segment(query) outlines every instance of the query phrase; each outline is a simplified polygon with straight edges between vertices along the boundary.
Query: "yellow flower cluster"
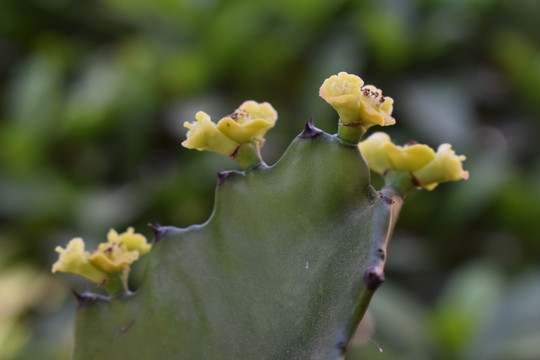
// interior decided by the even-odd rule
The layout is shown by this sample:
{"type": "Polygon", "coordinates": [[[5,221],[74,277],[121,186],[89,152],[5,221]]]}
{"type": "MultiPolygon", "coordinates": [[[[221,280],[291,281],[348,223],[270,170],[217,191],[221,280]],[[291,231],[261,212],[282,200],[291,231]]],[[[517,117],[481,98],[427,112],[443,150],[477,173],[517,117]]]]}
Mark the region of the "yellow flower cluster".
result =
{"type": "Polygon", "coordinates": [[[391,142],[390,138],[386,133],[380,132],[376,132],[358,145],[370,168],[374,171],[384,175],[389,171],[407,172],[412,174],[416,183],[421,187],[430,190],[434,189],[439,183],[464,179],[468,179],[469,173],[463,170],[462,163],[466,158],[462,155],[457,156],[452,149],[450,144],[441,144],[436,152],[427,145],[417,144],[410,144],[403,146],[398,146],[391,142]]]}
{"type": "Polygon", "coordinates": [[[65,248],[59,246],[54,250],[60,254],[57,262],[53,264],[52,272],[69,272],[82,276],[95,283],[102,284],[107,280],[113,276],[119,275],[122,279],[125,288],[127,289],[127,275],[129,271],[129,266],[141,256],[151,250],[151,246],[142,234],[135,233],[133,228],[129,227],[126,232],[119,234],[112,228],[107,235],[108,241],[104,243],[99,244],[98,248],[91,253],[85,250],[85,242],[80,238],[75,238],[71,240],[65,248]]]}
{"type": "Polygon", "coordinates": [[[391,115],[393,108],[393,98],[382,96],[382,91],[371,85],[364,85],[364,81],[360,77],[341,71],[338,75],[334,75],[325,80],[319,91],[319,95],[337,111],[339,115],[341,123],[346,124],[354,124],[358,123],[367,128],[375,125],[386,126],[395,124],[395,120],[391,115]]]}
{"type": "Polygon", "coordinates": [[[181,144],[185,147],[190,149],[205,150],[216,152],[229,156],[235,151],[238,145],[253,141],[257,142],[261,147],[264,142],[264,136],[268,130],[274,126],[277,119],[277,113],[268,102],[258,103],[254,101],[246,101],[232,114],[221,119],[217,124],[211,121],[210,117],[207,113],[200,111],[196,114],[196,122],[185,122],[184,126],[189,129],[186,140],[181,144]]]}

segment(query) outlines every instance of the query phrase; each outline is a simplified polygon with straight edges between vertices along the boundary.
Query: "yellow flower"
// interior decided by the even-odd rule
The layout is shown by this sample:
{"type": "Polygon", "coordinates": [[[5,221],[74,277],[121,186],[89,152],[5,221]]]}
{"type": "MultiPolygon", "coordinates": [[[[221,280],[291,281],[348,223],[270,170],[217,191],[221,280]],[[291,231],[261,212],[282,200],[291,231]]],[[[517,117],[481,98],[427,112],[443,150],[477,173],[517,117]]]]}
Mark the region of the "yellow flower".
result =
{"type": "Polygon", "coordinates": [[[392,143],[389,136],[385,133],[380,132],[376,132],[365,140],[359,143],[359,147],[370,168],[374,171],[384,175],[389,171],[407,172],[412,174],[416,182],[422,187],[431,190],[436,187],[438,183],[450,181],[455,181],[468,178],[468,172],[462,169],[462,163],[465,159],[465,155],[457,156],[449,144],[443,144],[439,146],[437,153],[427,145],[417,144],[410,144],[403,146],[398,146],[392,143]]]}
{"type": "Polygon", "coordinates": [[[413,174],[418,182],[424,187],[429,190],[434,189],[440,182],[455,181],[463,179],[468,179],[469,175],[468,171],[464,171],[461,163],[467,159],[464,155],[457,155],[451,148],[451,144],[441,144],[438,149],[434,157],[427,165],[416,171],[413,174]]]}
{"type": "Polygon", "coordinates": [[[70,272],[84,277],[91,281],[99,284],[109,277],[107,273],[89,261],[90,254],[85,251],[85,246],[84,241],[80,238],[73,238],[64,249],[59,246],[54,250],[60,254],[59,259],[53,264],[52,271],[54,273],[58,271],[63,272],[70,272]]]}
{"type": "Polygon", "coordinates": [[[428,146],[420,144],[410,144],[403,146],[398,146],[392,143],[389,136],[385,133],[381,132],[376,132],[365,140],[359,143],[359,147],[370,168],[378,173],[383,174],[388,170],[405,171],[411,172],[419,169],[431,161],[436,153],[428,146]]]}
{"type": "Polygon", "coordinates": [[[223,118],[218,122],[217,127],[222,133],[239,143],[245,143],[253,140],[264,141],[263,137],[269,129],[273,127],[277,119],[277,113],[273,107],[267,102],[262,103],[258,103],[254,101],[246,101],[231,115],[223,118]]]}
{"type": "Polygon", "coordinates": [[[130,270],[130,265],[142,255],[148,252],[151,248],[151,244],[148,244],[145,237],[141,234],[135,233],[133,228],[129,227],[125,233],[118,234],[115,230],[111,229],[108,234],[108,242],[101,243],[91,254],[85,250],[85,242],[80,238],[75,238],[70,241],[65,249],[57,246],[56,250],[60,255],[58,260],[53,266],[52,271],[53,273],[57,271],[74,273],[82,276],[100,285],[105,285],[110,278],[117,276],[121,279],[124,289],[127,289],[127,277],[130,270]]]}
{"type": "Polygon", "coordinates": [[[237,150],[239,145],[255,141],[259,148],[264,142],[264,136],[268,130],[274,126],[277,119],[277,113],[268,102],[258,103],[254,101],[246,101],[232,114],[223,118],[216,124],[212,122],[209,115],[201,111],[196,114],[197,121],[190,123],[185,121],[184,126],[188,128],[187,139],[181,144],[187,148],[201,150],[207,150],[217,152],[229,156],[237,150]]]}
{"type": "Polygon", "coordinates": [[[371,85],[364,85],[364,81],[358,76],[349,74],[341,71],[338,75],[334,75],[325,80],[318,94],[338,112],[340,119],[343,124],[360,123],[366,128],[375,125],[387,126],[395,124],[395,120],[391,115],[393,108],[393,98],[382,96],[382,91],[371,85]]]}
{"type": "Polygon", "coordinates": [[[129,251],[124,243],[101,243],[96,251],[89,256],[88,260],[97,267],[110,274],[114,274],[123,271],[126,266],[128,266],[139,258],[139,253],[137,250],[129,251]]]}
{"type": "Polygon", "coordinates": [[[107,238],[109,243],[120,244],[124,244],[129,252],[134,250],[138,251],[140,255],[143,255],[150,251],[152,245],[147,243],[146,239],[143,235],[138,233],[134,233],[134,227],[128,227],[127,231],[119,235],[114,229],[110,229],[107,238]]]}
{"type": "Polygon", "coordinates": [[[204,112],[200,111],[196,115],[196,121],[191,123],[185,121],[184,126],[189,129],[186,140],[181,144],[185,147],[191,149],[196,149],[201,151],[206,150],[223,154],[228,156],[231,155],[239,144],[239,143],[224,135],[211,120],[210,116],[204,112]]]}

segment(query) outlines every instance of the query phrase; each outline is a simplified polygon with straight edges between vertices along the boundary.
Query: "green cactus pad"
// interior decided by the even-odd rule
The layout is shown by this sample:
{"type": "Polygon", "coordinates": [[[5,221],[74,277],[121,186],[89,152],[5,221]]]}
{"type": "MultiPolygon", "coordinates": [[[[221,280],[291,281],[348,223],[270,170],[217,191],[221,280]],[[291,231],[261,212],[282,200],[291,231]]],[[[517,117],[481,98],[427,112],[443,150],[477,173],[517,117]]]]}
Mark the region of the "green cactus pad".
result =
{"type": "Polygon", "coordinates": [[[337,359],[342,357],[375,290],[382,281],[386,245],[402,203],[402,197],[390,188],[377,193],[369,184],[369,170],[357,147],[345,144],[340,140],[308,125],[305,131],[297,137],[279,162],[272,167],[260,166],[245,172],[229,172],[220,175],[213,214],[206,223],[182,229],[171,227],[155,227],[157,241],[148,255],[148,264],[142,283],[136,294],[111,301],[92,300],[86,295],[87,303],[77,310],[75,359],[337,359]]]}

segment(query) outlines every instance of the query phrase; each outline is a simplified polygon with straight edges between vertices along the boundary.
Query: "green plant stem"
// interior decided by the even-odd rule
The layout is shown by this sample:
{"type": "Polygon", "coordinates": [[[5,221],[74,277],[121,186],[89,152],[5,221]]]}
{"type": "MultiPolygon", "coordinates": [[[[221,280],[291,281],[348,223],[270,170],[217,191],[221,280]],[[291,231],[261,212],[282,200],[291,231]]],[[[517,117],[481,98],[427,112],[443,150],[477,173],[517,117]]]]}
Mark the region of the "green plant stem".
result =
{"type": "MultiPolygon", "coordinates": [[[[118,296],[109,304],[88,303],[77,312],[75,360],[111,359],[271,359],[341,359],[374,292],[383,282],[387,243],[402,203],[402,196],[391,186],[378,192],[369,185],[370,171],[357,146],[316,129],[313,136],[296,137],[280,160],[270,168],[231,178],[217,187],[213,213],[205,224],[180,229],[170,226],[160,227],[153,231],[161,237],[152,247],[143,281],[135,297],[118,296]]],[[[239,147],[236,156],[246,160],[244,167],[261,163],[256,145],[246,144],[243,149],[239,147]]]]}
{"type": "Polygon", "coordinates": [[[257,166],[264,163],[261,156],[260,151],[260,145],[255,141],[246,143],[242,144],[241,143],[238,147],[230,157],[238,163],[243,170],[246,170],[257,166]]]}
{"type": "Polygon", "coordinates": [[[349,123],[345,124],[340,119],[338,129],[338,137],[343,140],[350,143],[354,144],[358,144],[358,143],[366,132],[367,130],[360,122],[356,123],[349,123]]]}
{"type": "Polygon", "coordinates": [[[409,172],[399,171],[390,171],[384,176],[385,186],[390,187],[396,189],[401,195],[405,199],[410,193],[416,189],[416,185],[415,184],[412,176],[409,172]]]}
{"type": "Polygon", "coordinates": [[[115,296],[119,294],[125,290],[124,287],[124,283],[121,278],[120,276],[112,276],[102,286],[107,292],[110,296],[115,296]]]}

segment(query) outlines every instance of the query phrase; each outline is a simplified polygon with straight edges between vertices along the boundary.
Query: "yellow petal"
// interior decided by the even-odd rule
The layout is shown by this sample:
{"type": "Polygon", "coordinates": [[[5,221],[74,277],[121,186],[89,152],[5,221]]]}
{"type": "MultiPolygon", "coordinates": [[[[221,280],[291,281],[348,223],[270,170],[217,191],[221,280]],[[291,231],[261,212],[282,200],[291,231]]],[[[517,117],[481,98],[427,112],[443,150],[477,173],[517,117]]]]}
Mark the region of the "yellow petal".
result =
{"type": "Polygon", "coordinates": [[[239,143],[231,139],[218,130],[216,124],[212,122],[209,115],[201,111],[196,114],[196,122],[185,122],[184,126],[189,129],[186,140],[182,144],[184,147],[201,151],[205,150],[220,153],[228,156],[229,155],[234,152],[239,143]]]}
{"type": "Polygon", "coordinates": [[[413,174],[422,185],[424,187],[430,190],[437,186],[440,183],[450,181],[457,181],[463,179],[468,179],[469,173],[462,168],[462,163],[466,158],[462,155],[458,156],[451,148],[451,144],[441,144],[438,149],[432,161],[430,161],[427,165],[416,171],[413,174]]]}
{"type": "Polygon", "coordinates": [[[85,246],[84,241],[80,238],[73,238],[68,244],[65,249],[64,249],[59,246],[54,250],[60,254],[58,261],[53,264],[52,271],[54,273],[58,271],[63,272],[70,272],[84,277],[91,281],[99,284],[105,280],[108,276],[107,273],[97,267],[89,262],[89,253],[85,251],[85,246]]]}
{"type": "Polygon", "coordinates": [[[398,146],[390,142],[383,145],[382,149],[389,159],[393,169],[399,171],[406,171],[411,172],[419,169],[429,163],[434,158],[435,154],[434,150],[429,147],[428,145],[418,144],[407,146],[398,146]]]}
{"type": "Polygon", "coordinates": [[[147,243],[147,239],[143,235],[138,233],[134,233],[134,227],[129,227],[125,233],[119,234],[113,229],[110,230],[107,236],[109,243],[124,244],[128,251],[138,251],[140,255],[143,255],[150,251],[152,245],[147,243]]]}
{"type": "Polygon", "coordinates": [[[262,139],[268,130],[274,126],[277,119],[277,113],[271,105],[267,102],[259,103],[250,100],[245,102],[231,115],[223,118],[218,122],[217,127],[220,132],[239,143],[245,143],[257,139],[262,139]]]}
{"type": "Polygon", "coordinates": [[[248,100],[241,104],[237,110],[238,113],[244,114],[248,114],[248,116],[242,116],[243,119],[239,119],[238,122],[243,122],[248,118],[251,120],[255,120],[259,119],[264,120],[273,126],[274,126],[278,116],[276,111],[269,102],[258,103],[252,100],[248,100]]]}
{"type": "Polygon", "coordinates": [[[361,88],[364,84],[364,81],[359,77],[345,72],[341,72],[337,75],[334,75],[325,80],[319,90],[319,95],[338,112],[340,120],[344,123],[351,123],[361,121],[361,117],[359,100],[361,88]]]}
{"type": "Polygon", "coordinates": [[[255,121],[245,122],[241,124],[229,117],[227,117],[220,120],[217,125],[219,130],[225,135],[239,143],[245,143],[250,141],[256,138],[264,136],[267,130],[273,126],[273,125],[264,120],[260,119],[255,121]]]}
{"type": "Polygon", "coordinates": [[[380,174],[384,174],[387,170],[391,170],[393,167],[388,157],[383,149],[386,144],[392,144],[389,136],[383,132],[375,132],[365,140],[360,142],[358,146],[368,165],[372,170],[380,174]]]}
{"type": "Polygon", "coordinates": [[[139,258],[139,251],[128,251],[125,245],[121,244],[101,243],[96,251],[87,259],[94,265],[105,272],[110,274],[114,274],[123,271],[124,267],[128,266],[139,258]]]}
{"type": "Polygon", "coordinates": [[[395,119],[391,115],[393,108],[393,99],[389,97],[382,97],[382,91],[371,85],[365,85],[361,90],[359,100],[360,105],[361,121],[368,127],[374,125],[386,126],[395,124],[395,119]]]}
{"type": "Polygon", "coordinates": [[[360,89],[364,85],[364,81],[359,77],[353,74],[349,74],[345,72],[341,72],[337,75],[333,75],[325,80],[319,91],[319,95],[328,102],[333,100],[330,99],[338,98],[345,95],[357,95],[360,89]]]}

